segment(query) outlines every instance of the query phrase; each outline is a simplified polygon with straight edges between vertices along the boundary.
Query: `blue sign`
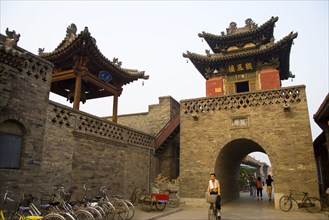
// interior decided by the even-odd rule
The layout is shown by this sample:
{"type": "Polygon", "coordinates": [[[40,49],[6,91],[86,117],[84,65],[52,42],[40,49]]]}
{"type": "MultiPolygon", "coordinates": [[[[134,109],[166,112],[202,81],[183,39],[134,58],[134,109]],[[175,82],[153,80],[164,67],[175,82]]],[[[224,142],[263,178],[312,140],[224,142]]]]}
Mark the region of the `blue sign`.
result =
{"type": "Polygon", "coordinates": [[[105,71],[100,71],[99,74],[99,78],[104,81],[108,83],[109,82],[112,80],[112,77],[110,73],[105,71]]]}

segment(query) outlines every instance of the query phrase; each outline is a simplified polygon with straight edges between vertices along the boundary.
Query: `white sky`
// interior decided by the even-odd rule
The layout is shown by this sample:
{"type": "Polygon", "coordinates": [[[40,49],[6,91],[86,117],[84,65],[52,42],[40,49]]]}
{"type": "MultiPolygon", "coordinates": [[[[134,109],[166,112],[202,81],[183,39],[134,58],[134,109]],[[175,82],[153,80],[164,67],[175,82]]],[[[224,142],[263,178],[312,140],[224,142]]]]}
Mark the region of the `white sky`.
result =
{"type": "MultiPolygon", "coordinates": [[[[92,36],[96,39],[98,48],[109,60],[116,56],[122,63],[122,67],[136,69],[146,72],[151,78],[145,81],[143,86],[141,80],[124,86],[123,94],[119,97],[119,114],[147,112],[149,105],[158,103],[158,97],[170,95],[178,101],[185,99],[205,97],[205,80],[190,61],[182,57],[182,53],[188,51],[205,54],[205,49],[210,49],[206,42],[201,40],[197,35],[203,31],[215,34],[225,31],[231,21],[236,22],[238,27],[245,26],[244,22],[248,17],[260,26],[274,16],[279,17],[274,30],[274,36],[276,41],[280,40],[292,31],[298,33],[291,50],[290,63],[290,69],[296,77],[293,81],[287,80],[282,82],[283,86],[306,85],[306,90],[313,140],[320,134],[321,130],[314,122],[313,117],[329,91],[328,66],[328,0],[321,1],[171,1],[19,1],[0,0],[0,33],[5,34],[6,27],[21,34],[19,46],[37,55],[38,48],[45,48],[45,52],[52,52],[65,37],[67,27],[72,23],[76,24],[79,33],[87,26],[92,36]]],[[[89,100],[84,105],[80,104],[80,110],[100,116],[112,115],[112,98],[89,100]]],[[[50,99],[67,105],[72,106],[66,99],[51,95],[50,99]]],[[[269,161],[260,156],[262,161],[269,161]]]]}

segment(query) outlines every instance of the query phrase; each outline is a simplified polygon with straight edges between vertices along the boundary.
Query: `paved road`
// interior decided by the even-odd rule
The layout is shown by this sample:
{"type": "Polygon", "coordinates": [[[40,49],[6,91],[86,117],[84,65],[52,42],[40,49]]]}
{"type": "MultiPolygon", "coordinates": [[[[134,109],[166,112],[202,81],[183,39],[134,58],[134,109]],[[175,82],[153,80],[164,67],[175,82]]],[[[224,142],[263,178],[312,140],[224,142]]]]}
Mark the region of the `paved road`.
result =
{"type": "MultiPolygon", "coordinates": [[[[307,220],[316,219],[322,219],[329,220],[329,211],[322,211],[319,213],[310,213],[303,209],[296,211],[284,212],[280,210],[274,210],[274,202],[269,202],[265,195],[263,200],[257,200],[248,196],[248,194],[242,193],[240,199],[233,201],[222,206],[222,219],[297,219],[303,219],[307,220]]],[[[160,211],[154,210],[150,212],[145,212],[137,207],[136,211],[135,216],[132,220],[149,220],[153,219],[168,220],[207,220],[207,208],[195,208],[184,206],[174,209],[166,207],[164,211],[160,211]]]]}

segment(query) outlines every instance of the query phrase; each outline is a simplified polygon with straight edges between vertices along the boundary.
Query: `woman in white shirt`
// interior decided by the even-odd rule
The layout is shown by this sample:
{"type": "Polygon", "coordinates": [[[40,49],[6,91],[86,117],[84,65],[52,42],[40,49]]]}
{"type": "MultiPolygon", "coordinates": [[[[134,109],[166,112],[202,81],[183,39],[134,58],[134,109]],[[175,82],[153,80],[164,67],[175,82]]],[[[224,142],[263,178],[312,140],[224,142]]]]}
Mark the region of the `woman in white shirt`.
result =
{"type": "Polygon", "coordinates": [[[216,206],[217,209],[219,211],[217,212],[220,217],[221,203],[220,205],[221,200],[220,185],[219,181],[214,177],[216,177],[215,173],[211,173],[210,175],[210,179],[208,185],[207,192],[213,195],[216,195],[217,193],[216,206]]]}

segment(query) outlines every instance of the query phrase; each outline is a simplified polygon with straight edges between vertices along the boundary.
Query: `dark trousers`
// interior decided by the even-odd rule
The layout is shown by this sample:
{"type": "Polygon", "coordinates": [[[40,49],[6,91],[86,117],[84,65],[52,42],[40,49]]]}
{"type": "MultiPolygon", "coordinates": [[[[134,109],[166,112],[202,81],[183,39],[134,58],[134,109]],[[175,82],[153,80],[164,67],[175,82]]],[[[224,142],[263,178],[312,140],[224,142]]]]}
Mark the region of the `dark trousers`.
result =
{"type": "Polygon", "coordinates": [[[257,188],[257,197],[259,197],[259,194],[261,198],[262,196],[262,188],[257,188]]]}
{"type": "MultiPolygon", "coordinates": [[[[216,209],[221,210],[221,203],[220,205],[221,201],[221,197],[219,194],[216,199],[216,209]]],[[[215,195],[218,193],[216,192],[210,192],[210,194],[215,195]]]]}

